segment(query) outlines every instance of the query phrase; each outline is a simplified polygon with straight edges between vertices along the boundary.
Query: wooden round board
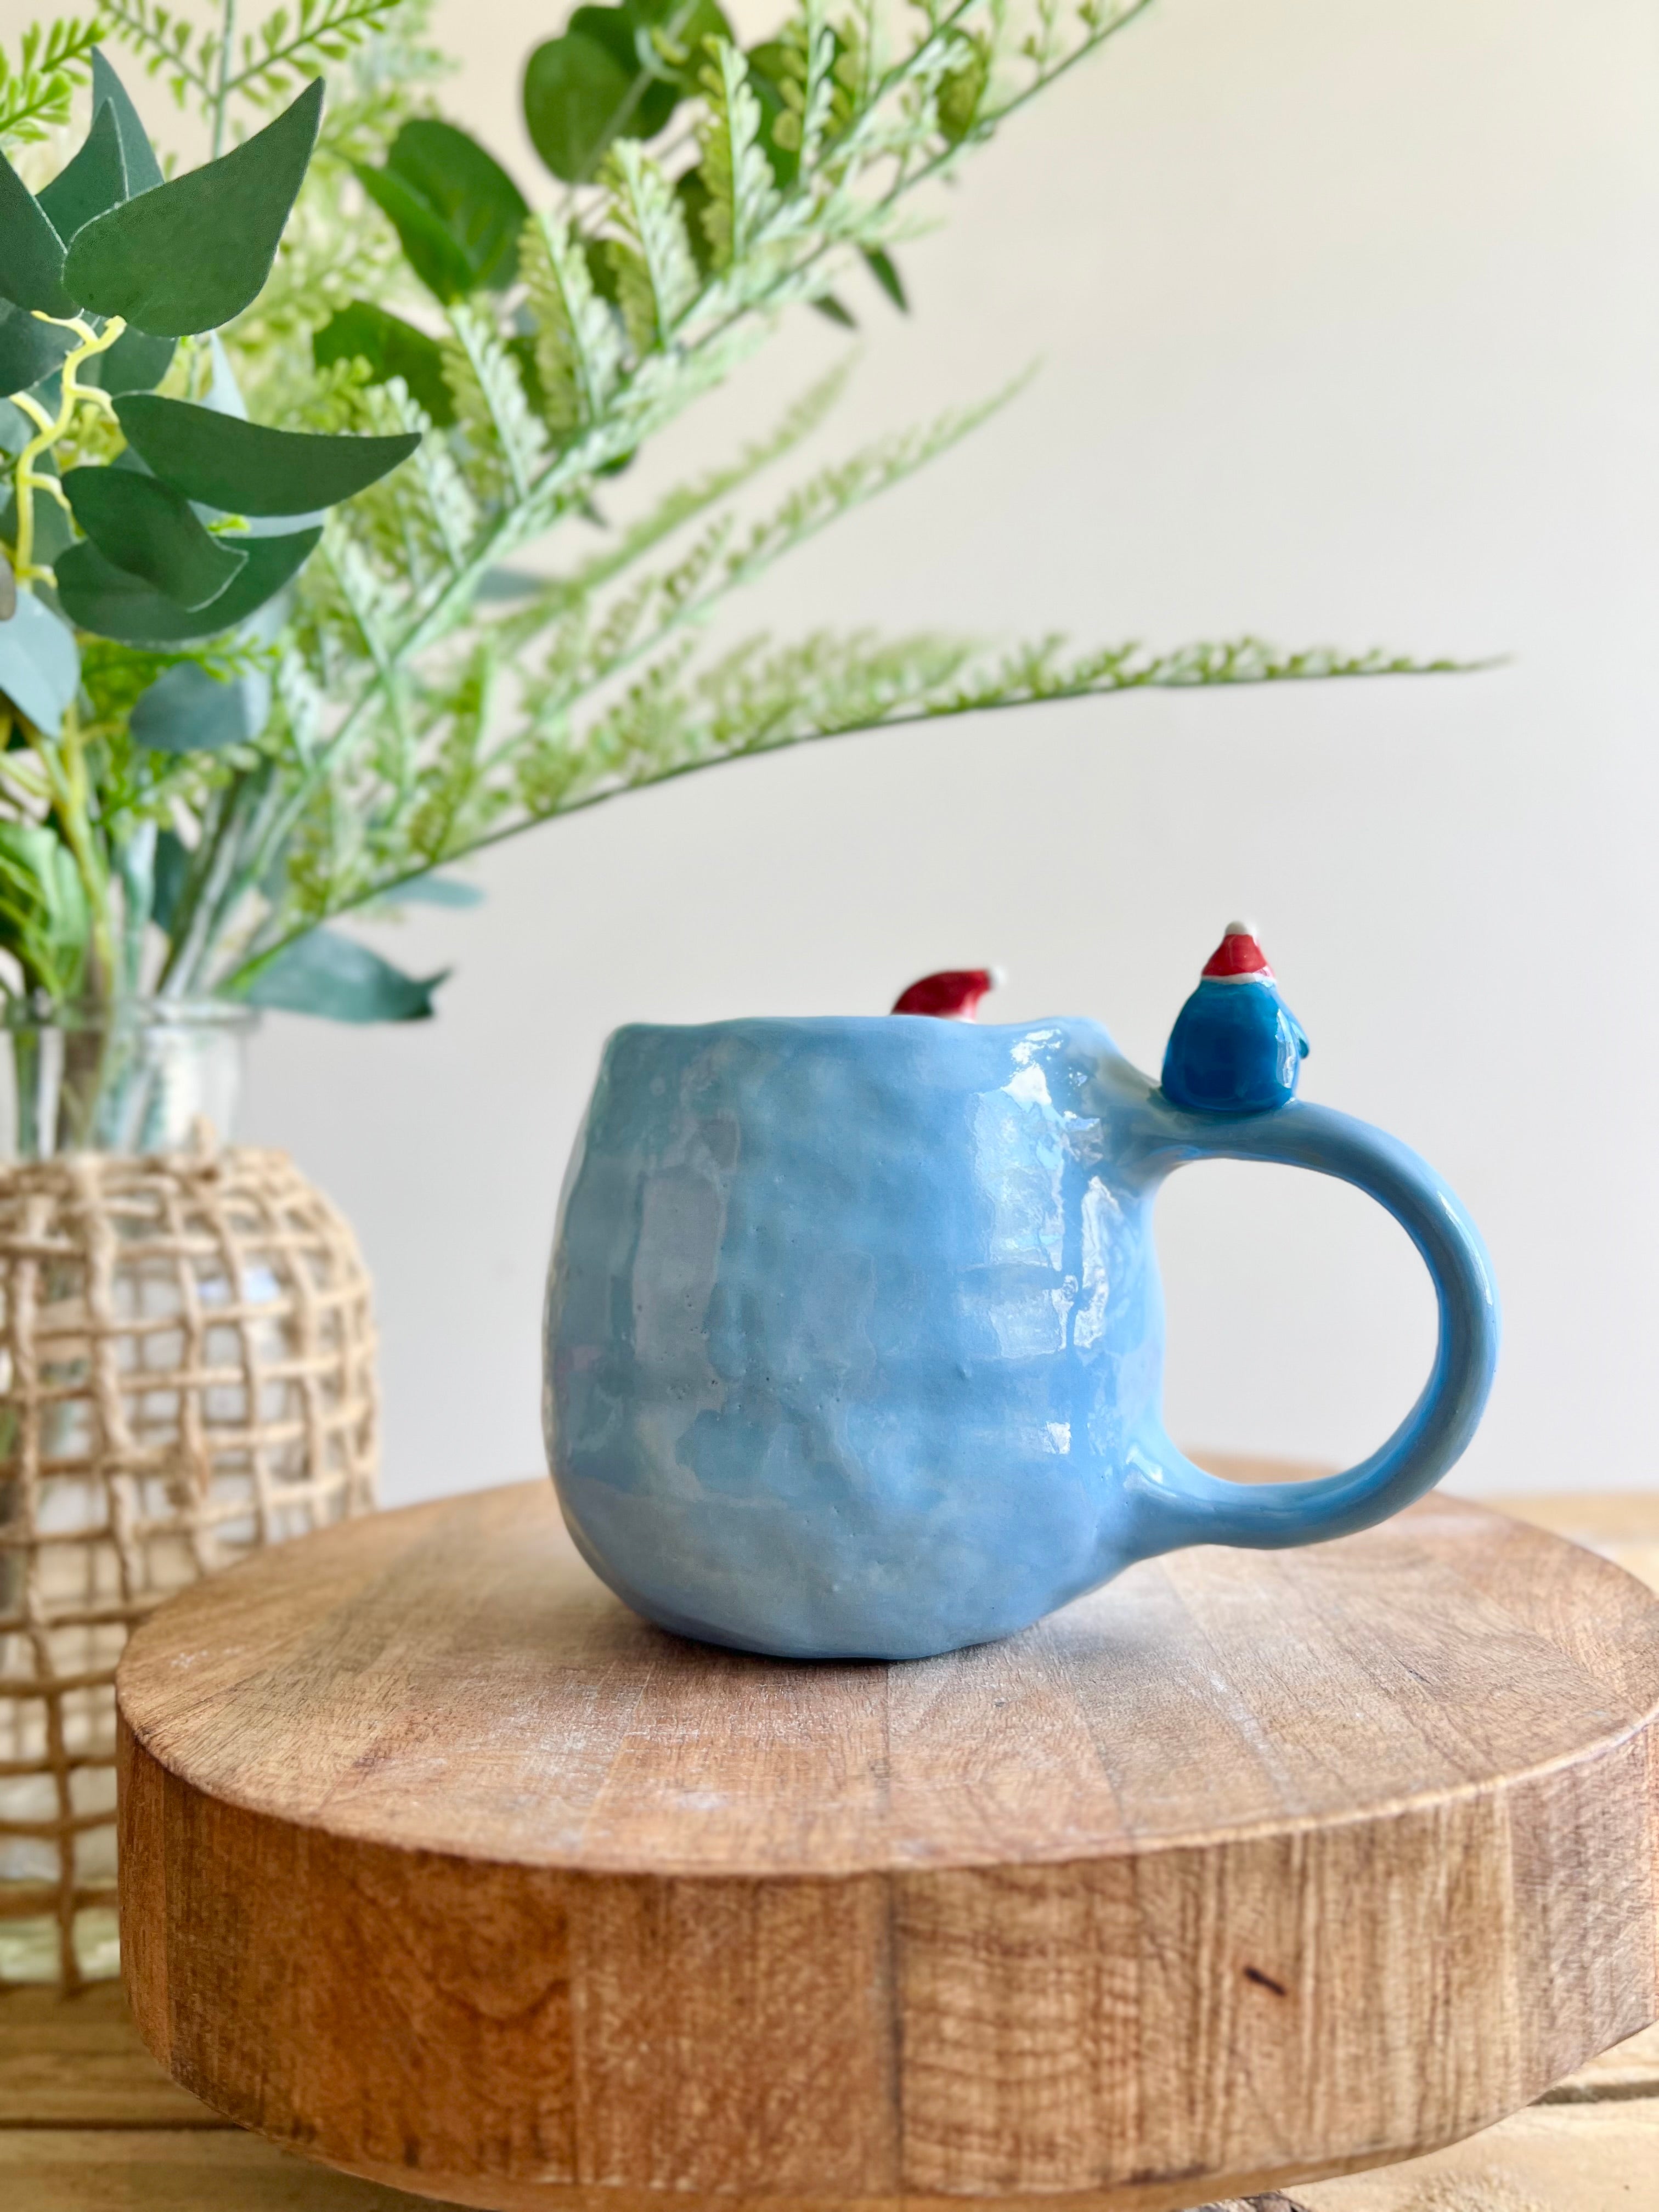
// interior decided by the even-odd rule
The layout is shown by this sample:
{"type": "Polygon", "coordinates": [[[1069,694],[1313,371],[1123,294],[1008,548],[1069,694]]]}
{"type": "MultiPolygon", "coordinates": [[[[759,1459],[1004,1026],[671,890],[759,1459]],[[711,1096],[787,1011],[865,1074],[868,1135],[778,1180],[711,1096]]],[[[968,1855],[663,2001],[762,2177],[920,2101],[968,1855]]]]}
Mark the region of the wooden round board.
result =
{"type": "Polygon", "coordinates": [[[534,1483],[382,1515],[266,1553],[178,1597],[134,1638],[121,1673],[123,1948],[137,2021],[177,2079],[235,2120],[325,2162],[417,2192],[498,2212],[678,2212],[690,2198],[797,2212],[856,2205],[938,2212],[969,2199],[1157,2212],[1405,2157],[1479,2129],[1659,2014],[1659,1601],[1615,1566],[1457,1499],[1433,1499],[1363,1536],[1289,1553],[1201,1549],[1144,1565],[1017,1639],[904,1665],[784,1664],[678,1642],[628,1613],[574,1557],[547,1486],[534,1483]]]}

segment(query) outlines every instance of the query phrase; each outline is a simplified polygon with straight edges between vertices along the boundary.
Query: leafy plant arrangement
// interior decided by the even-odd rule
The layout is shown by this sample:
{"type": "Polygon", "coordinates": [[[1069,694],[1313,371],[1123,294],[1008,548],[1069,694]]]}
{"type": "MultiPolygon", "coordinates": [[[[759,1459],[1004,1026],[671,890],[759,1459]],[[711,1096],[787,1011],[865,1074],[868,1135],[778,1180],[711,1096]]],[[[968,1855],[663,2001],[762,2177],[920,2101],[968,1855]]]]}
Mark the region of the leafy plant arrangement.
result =
{"type": "Polygon", "coordinates": [[[799,402],[769,436],[619,524],[605,513],[638,452],[803,303],[844,320],[847,271],[860,264],[902,306],[894,252],[913,199],[1142,13],[1151,0],[931,0],[896,26],[870,1],[799,0],[775,37],[744,52],[714,0],[635,0],[580,7],[528,60],[526,121],[559,193],[537,211],[486,149],[432,112],[421,0],[302,0],[233,40],[232,0],[204,27],[148,0],[105,0],[98,22],[34,33],[0,80],[0,118],[15,145],[63,121],[70,79],[89,70],[94,119],[80,150],[36,193],[0,166],[0,441],[9,474],[0,681],[12,737],[0,760],[0,938],[17,1004],[210,995],[363,1020],[425,1015],[433,991],[325,923],[393,896],[467,896],[434,872],[532,824],[689,770],[807,739],[1021,703],[1124,690],[1383,673],[1412,663],[1234,644],[1068,654],[1053,640],[999,656],[952,638],[827,635],[698,652],[708,618],[770,564],[953,445],[988,410],[951,416],[820,470],[756,520],[738,503],[754,479],[817,426],[836,380],[799,402]],[[122,40],[208,124],[208,165],[167,179],[95,35],[122,40]],[[339,65],[341,90],[319,142],[322,62],[339,65]]]}

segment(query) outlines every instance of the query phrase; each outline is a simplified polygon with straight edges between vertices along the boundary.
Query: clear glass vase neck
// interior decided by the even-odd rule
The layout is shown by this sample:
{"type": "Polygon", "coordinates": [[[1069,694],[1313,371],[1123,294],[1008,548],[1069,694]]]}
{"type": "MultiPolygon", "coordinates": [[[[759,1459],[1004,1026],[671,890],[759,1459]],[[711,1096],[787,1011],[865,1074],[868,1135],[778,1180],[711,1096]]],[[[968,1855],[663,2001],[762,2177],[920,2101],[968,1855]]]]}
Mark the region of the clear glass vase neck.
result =
{"type": "Polygon", "coordinates": [[[222,1000],[180,998],[44,1004],[14,1000],[3,1014],[14,1075],[11,1157],[33,1160],[82,1151],[148,1153],[198,1148],[234,1137],[245,1045],[259,1017],[254,1010],[222,1000]]]}

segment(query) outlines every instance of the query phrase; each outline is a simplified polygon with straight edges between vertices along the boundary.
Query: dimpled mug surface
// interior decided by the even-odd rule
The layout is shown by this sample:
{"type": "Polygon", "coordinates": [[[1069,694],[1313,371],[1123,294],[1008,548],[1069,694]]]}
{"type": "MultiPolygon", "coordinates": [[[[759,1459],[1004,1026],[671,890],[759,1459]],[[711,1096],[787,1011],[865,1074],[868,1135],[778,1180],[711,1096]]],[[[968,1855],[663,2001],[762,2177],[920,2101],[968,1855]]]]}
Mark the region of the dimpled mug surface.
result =
{"type": "Polygon", "coordinates": [[[1497,1309],[1480,1240],[1452,1194],[1409,1149],[1350,1117],[1293,1100],[1260,1112],[1206,1112],[1177,1105],[1083,1018],[1001,1026],[902,1015],[625,1027],[611,1038],[566,1183],[547,1297],[545,1408],[550,1462],[566,1519],[587,1561],[627,1604],[671,1631],[740,1649],[793,1657],[917,1658],[1013,1632],[1150,1554],[1197,1542],[1279,1546],[1349,1533],[1392,1513],[1436,1481],[1467,1444],[1486,1398],[1497,1349],[1497,1309]],[[1244,1489],[1203,1474],[1172,1447],[1161,1425],[1162,1309],[1150,1219],[1161,1181],[1186,1161],[1218,1156],[1291,1162],[1355,1182],[1400,1218],[1431,1268],[1441,1312],[1434,1371],[1399,1431],[1361,1467],[1321,1480],[1244,1489]]]}

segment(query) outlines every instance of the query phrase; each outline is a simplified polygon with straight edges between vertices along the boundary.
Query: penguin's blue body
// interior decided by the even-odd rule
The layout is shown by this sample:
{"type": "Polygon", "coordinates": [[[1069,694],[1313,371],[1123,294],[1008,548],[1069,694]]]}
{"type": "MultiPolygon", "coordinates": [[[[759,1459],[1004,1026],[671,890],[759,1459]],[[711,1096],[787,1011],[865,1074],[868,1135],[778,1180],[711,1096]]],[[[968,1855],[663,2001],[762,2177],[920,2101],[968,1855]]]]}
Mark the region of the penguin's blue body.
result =
{"type": "Polygon", "coordinates": [[[1252,937],[1235,925],[1177,1018],[1164,1056],[1161,1087],[1173,1103],[1189,1110],[1238,1114],[1268,1111],[1288,1102],[1295,1094],[1301,1061],[1310,1049],[1305,1033],[1284,1000],[1252,937]]]}

